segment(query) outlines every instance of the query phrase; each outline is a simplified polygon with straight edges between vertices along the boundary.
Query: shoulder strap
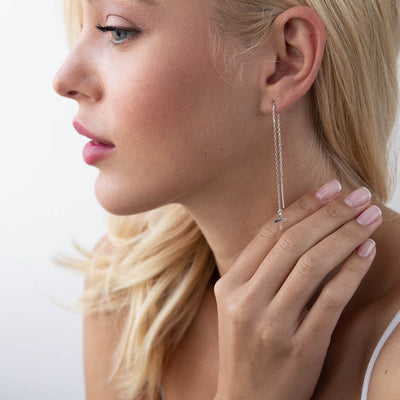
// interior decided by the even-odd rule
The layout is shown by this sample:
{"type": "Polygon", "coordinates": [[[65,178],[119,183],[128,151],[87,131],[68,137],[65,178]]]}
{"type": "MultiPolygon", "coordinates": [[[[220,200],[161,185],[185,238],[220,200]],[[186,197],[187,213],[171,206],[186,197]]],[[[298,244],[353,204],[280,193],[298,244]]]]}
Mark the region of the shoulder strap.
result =
{"type": "Polygon", "coordinates": [[[364,379],[363,383],[362,390],[361,400],[367,400],[367,397],[370,380],[372,373],[372,371],[379,354],[381,351],[384,345],[394,330],[400,323],[400,310],[399,310],[386,329],[375,348],[368,365],[364,379]]]}

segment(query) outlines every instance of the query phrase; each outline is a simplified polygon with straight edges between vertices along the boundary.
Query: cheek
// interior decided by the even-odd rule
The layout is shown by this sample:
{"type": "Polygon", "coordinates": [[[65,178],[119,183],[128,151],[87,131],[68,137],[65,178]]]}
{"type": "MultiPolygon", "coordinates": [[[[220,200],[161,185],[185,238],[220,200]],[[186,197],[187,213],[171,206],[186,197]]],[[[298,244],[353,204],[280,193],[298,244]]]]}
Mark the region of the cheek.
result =
{"type": "Polygon", "coordinates": [[[146,73],[138,72],[136,81],[125,82],[120,91],[120,97],[114,107],[114,114],[132,133],[149,137],[157,136],[161,139],[167,135],[173,135],[180,127],[182,119],[189,119],[197,113],[199,98],[196,94],[198,84],[195,77],[188,75],[183,68],[170,71],[166,69],[161,70],[150,67],[145,69],[146,73]]]}
{"type": "Polygon", "coordinates": [[[112,96],[111,113],[114,127],[118,127],[117,141],[128,157],[128,152],[132,152],[138,157],[146,157],[141,168],[145,167],[146,161],[169,169],[171,173],[179,173],[179,170],[196,162],[202,163],[211,156],[210,150],[218,139],[224,140],[215,130],[215,118],[226,119],[221,113],[224,94],[226,90],[214,69],[211,58],[200,50],[190,51],[182,47],[177,51],[168,50],[154,59],[145,60],[140,63],[126,63],[134,67],[120,72],[119,76],[132,77],[128,79],[118,79],[109,86],[116,88],[112,96]]]}
{"type": "Polygon", "coordinates": [[[108,70],[104,116],[119,154],[99,178],[95,187],[99,200],[109,211],[119,214],[135,213],[157,207],[183,195],[200,189],[218,174],[228,170],[238,161],[237,151],[244,145],[241,136],[244,130],[241,111],[238,106],[242,90],[233,91],[215,70],[211,56],[206,47],[197,46],[194,40],[188,44],[179,43],[172,50],[164,43],[156,46],[119,63],[118,72],[112,74],[108,70]]]}
{"type": "Polygon", "coordinates": [[[199,117],[199,97],[193,95],[197,85],[196,79],[180,69],[172,70],[151,65],[136,72],[138,78],[127,82],[115,82],[114,87],[121,89],[112,96],[113,101],[109,103],[109,110],[107,119],[118,151],[118,155],[108,169],[104,168],[96,183],[96,195],[99,201],[108,211],[120,215],[134,214],[156,208],[171,201],[198,184],[199,176],[197,171],[201,171],[201,166],[204,162],[199,155],[202,145],[200,140],[194,140],[197,134],[196,121],[199,117]]]}

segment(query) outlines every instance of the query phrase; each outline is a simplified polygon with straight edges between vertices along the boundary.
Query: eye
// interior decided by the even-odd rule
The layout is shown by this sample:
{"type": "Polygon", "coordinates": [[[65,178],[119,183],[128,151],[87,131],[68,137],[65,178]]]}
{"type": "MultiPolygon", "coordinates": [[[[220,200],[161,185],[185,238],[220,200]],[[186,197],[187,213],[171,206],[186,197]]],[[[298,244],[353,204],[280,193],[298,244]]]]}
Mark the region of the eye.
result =
{"type": "Polygon", "coordinates": [[[103,26],[99,25],[95,27],[104,33],[108,32],[112,32],[113,40],[111,40],[115,43],[120,43],[132,38],[132,36],[136,36],[135,35],[140,33],[140,31],[136,29],[130,29],[122,28],[111,26],[103,26]]]}
{"type": "Polygon", "coordinates": [[[117,41],[122,41],[126,39],[130,33],[125,30],[119,29],[115,29],[117,30],[112,31],[112,34],[116,42],[117,41]]]}

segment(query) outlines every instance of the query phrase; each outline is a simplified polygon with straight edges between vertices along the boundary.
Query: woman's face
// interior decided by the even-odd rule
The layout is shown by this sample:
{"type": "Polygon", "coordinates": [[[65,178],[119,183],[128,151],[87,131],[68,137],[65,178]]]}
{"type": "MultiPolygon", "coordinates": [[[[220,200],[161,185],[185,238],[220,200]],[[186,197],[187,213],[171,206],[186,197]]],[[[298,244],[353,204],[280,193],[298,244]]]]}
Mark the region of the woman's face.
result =
{"type": "Polygon", "coordinates": [[[104,208],[115,214],[124,215],[146,211],[168,203],[188,201],[189,197],[200,193],[215,183],[227,178],[245,162],[250,151],[257,150],[256,140],[249,138],[257,102],[248,87],[257,82],[244,79],[241,84],[230,85],[218,73],[213,60],[208,25],[212,23],[210,3],[203,0],[83,0],[83,29],[75,46],[54,79],[54,88],[59,94],[76,100],[80,108],[74,120],[99,137],[116,146],[101,159],[90,162],[100,170],[95,189],[97,199],[104,208]],[[96,26],[120,28],[119,30],[103,32],[96,26]]]}

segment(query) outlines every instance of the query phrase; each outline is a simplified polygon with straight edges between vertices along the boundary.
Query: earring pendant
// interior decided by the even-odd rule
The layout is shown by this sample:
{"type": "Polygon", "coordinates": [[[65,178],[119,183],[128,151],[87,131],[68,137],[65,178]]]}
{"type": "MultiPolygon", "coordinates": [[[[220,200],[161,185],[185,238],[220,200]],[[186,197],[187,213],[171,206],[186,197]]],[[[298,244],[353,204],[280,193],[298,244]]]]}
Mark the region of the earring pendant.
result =
{"type": "Polygon", "coordinates": [[[283,221],[287,220],[287,218],[283,218],[282,211],[285,207],[284,195],[283,186],[283,169],[282,146],[281,136],[280,119],[280,115],[276,113],[276,104],[273,100],[273,117],[274,139],[275,161],[276,175],[276,179],[278,202],[278,218],[274,222],[279,224],[281,230],[283,230],[283,221]]]}

